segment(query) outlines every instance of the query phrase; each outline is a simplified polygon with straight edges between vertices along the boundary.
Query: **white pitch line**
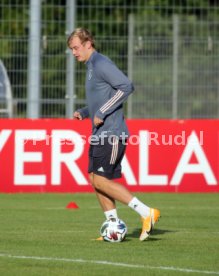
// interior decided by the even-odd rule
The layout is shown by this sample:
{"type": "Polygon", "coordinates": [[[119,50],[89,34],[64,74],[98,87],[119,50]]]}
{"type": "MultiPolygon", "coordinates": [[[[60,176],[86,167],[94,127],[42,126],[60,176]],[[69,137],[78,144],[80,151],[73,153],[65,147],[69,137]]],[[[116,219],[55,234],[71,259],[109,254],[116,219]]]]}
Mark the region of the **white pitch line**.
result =
{"type": "MultiPolygon", "coordinates": [[[[186,205],[186,207],[180,206],[167,206],[163,207],[160,207],[161,211],[164,210],[219,210],[219,207],[217,206],[193,206],[188,208],[186,205]]],[[[89,206],[89,209],[100,209],[100,206],[89,206]]],[[[127,206],[123,205],[119,205],[118,208],[119,209],[127,209],[127,206]]],[[[44,209],[54,209],[52,208],[41,208],[44,209]]],[[[81,208],[84,208],[84,206],[81,206],[81,208]]],[[[64,207],[63,209],[65,209],[64,207]]],[[[60,208],[61,210],[61,207],[60,208]]]]}
{"type": "Polygon", "coordinates": [[[175,267],[157,266],[155,266],[143,265],[123,263],[104,261],[100,261],[90,260],[78,259],[58,258],[49,257],[31,256],[19,256],[8,254],[0,253],[0,257],[10,258],[19,259],[39,260],[42,261],[56,261],[74,263],[88,263],[93,264],[108,265],[112,266],[123,267],[132,268],[157,270],[174,271],[188,273],[195,273],[213,275],[219,275],[219,271],[210,271],[191,269],[175,267]]]}
{"type": "MultiPolygon", "coordinates": [[[[82,233],[87,231],[85,230],[59,230],[61,231],[53,230],[31,230],[31,233],[57,233],[55,234],[62,233],[82,233]]],[[[28,231],[7,231],[9,230],[1,231],[0,229],[0,233],[15,234],[25,234],[30,232],[28,231]]]]}
{"type": "MultiPolygon", "coordinates": [[[[53,230],[32,230],[31,228],[31,233],[57,233],[55,234],[62,233],[83,233],[87,231],[88,230],[59,230],[61,231],[53,230]]],[[[29,233],[29,231],[16,231],[0,230],[0,235],[1,233],[14,234],[22,234],[29,233]]],[[[184,230],[178,231],[171,233],[171,235],[178,235],[193,234],[198,231],[182,231],[184,230]]],[[[200,234],[209,236],[209,232],[212,235],[218,235],[219,233],[219,231],[209,231],[206,233],[207,232],[203,230],[202,233],[200,230],[199,233],[200,234]]],[[[134,230],[135,230],[136,227],[133,224],[131,228],[131,225],[129,228],[130,232],[134,230]]]]}
{"type": "MultiPolygon", "coordinates": [[[[33,207],[27,208],[30,210],[52,210],[61,210],[63,211],[67,209],[65,206],[61,206],[59,207],[33,207]]],[[[209,207],[211,206],[195,206],[193,207],[189,207],[189,210],[219,210],[219,207],[215,206],[209,207]]],[[[162,210],[188,210],[188,207],[178,206],[165,206],[167,207],[162,207],[161,211],[162,210]]],[[[89,209],[99,209],[100,211],[100,206],[89,206],[89,209]]],[[[119,209],[127,209],[127,206],[122,206],[122,205],[117,208],[119,209]]],[[[23,208],[18,208],[15,210],[28,210],[24,208],[23,208]]],[[[79,209],[86,209],[85,206],[80,206],[79,209]]],[[[15,208],[6,208],[9,210],[15,208]]]]}

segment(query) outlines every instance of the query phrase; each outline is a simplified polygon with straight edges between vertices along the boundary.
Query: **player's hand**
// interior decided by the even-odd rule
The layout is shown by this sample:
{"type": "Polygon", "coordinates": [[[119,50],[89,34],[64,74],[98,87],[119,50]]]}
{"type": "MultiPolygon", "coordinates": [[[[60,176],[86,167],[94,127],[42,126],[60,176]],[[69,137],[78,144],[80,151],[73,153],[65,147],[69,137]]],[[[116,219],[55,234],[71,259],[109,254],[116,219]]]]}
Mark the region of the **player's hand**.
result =
{"type": "Polygon", "coordinates": [[[73,115],[75,119],[82,120],[82,117],[80,113],[81,112],[75,111],[73,115]]]}
{"type": "Polygon", "coordinates": [[[93,121],[95,126],[97,126],[95,127],[99,126],[103,124],[103,120],[95,116],[93,121]]]}

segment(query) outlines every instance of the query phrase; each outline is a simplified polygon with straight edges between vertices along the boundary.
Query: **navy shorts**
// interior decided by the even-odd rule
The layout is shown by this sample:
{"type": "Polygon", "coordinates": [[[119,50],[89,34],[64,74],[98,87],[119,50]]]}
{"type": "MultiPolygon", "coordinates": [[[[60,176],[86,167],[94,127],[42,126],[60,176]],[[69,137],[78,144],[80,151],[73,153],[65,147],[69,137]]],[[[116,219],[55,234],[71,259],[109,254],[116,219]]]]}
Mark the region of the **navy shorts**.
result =
{"type": "Polygon", "coordinates": [[[106,179],[111,179],[120,178],[121,176],[121,162],[125,153],[126,145],[125,141],[120,140],[115,136],[109,138],[112,138],[110,139],[106,138],[97,144],[98,145],[90,144],[89,153],[89,162],[88,173],[94,172],[92,173],[108,178],[106,179]]]}

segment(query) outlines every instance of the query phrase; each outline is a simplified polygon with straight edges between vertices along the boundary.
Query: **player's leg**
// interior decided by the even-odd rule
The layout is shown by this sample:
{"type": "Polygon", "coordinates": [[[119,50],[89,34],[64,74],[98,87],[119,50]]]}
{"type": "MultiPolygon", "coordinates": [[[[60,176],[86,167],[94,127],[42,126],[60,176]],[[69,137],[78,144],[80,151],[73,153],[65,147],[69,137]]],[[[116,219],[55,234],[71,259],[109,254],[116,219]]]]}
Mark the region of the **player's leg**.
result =
{"type": "Polygon", "coordinates": [[[93,174],[93,185],[95,189],[96,190],[100,191],[104,194],[108,196],[109,198],[120,201],[122,203],[128,205],[128,204],[132,199],[133,197],[126,187],[103,176],[98,175],[94,173],[93,174]]]}
{"type": "Polygon", "coordinates": [[[130,193],[127,188],[122,185],[118,183],[108,179],[105,177],[94,174],[93,175],[93,184],[95,188],[96,189],[103,192],[105,194],[109,196],[109,197],[119,201],[122,203],[127,205],[135,211],[141,216],[142,222],[142,231],[140,237],[140,241],[146,240],[149,236],[153,226],[158,220],[160,216],[160,211],[157,209],[151,208],[146,205],[139,200],[130,193]]]}
{"type": "Polygon", "coordinates": [[[106,217],[106,219],[110,219],[111,217],[118,218],[116,207],[115,200],[101,191],[96,188],[95,189],[94,182],[94,174],[92,173],[90,173],[89,176],[90,181],[95,190],[96,195],[102,209],[106,217]]]}
{"type": "MultiPolygon", "coordinates": [[[[89,178],[92,185],[95,191],[97,198],[102,209],[106,218],[106,219],[117,218],[118,218],[117,210],[116,209],[115,200],[110,197],[99,190],[95,188],[94,183],[94,175],[92,171],[90,174],[89,172],[89,178]]],[[[98,241],[103,241],[103,237],[101,236],[96,239],[98,241]]]]}
{"type": "Polygon", "coordinates": [[[89,153],[91,166],[89,166],[89,172],[92,173],[92,183],[97,193],[97,195],[101,205],[105,212],[110,212],[115,205],[111,205],[113,200],[117,200],[129,206],[135,211],[141,215],[142,219],[142,233],[140,237],[140,241],[146,239],[149,235],[153,225],[157,220],[153,215],[155,212],[150,211],[155,209],[152,209],[147,206],[131,194],[128,189],[124,186],[112,180],[113,179],[121,177],[121,162],[125,152],[126,145],[117,139],[113,139],[111,144],[107,138],[104,142],[104,144],[93,146],[89,153]]]}
{"type": "Polygon", "coordinates": [[[106,162],[105,157],[106,151],[109,150],[107,140],[102,143],[101,141],[96,145],[95,143],[95,145],[91,143],[90,145],[89,152],[89,165],[88,169],[89,177],[91,183],[94,188],[96,195],[101,207],[104,212],[107,220],[111,217],[119,218],[118,217],[115,202],[115,200],[108,195],[101,191],[96,188],[95,187],[93,181],[94,176],[94,172],[101,173],[106,173],[107,170],[105,166],[106,162]]]}

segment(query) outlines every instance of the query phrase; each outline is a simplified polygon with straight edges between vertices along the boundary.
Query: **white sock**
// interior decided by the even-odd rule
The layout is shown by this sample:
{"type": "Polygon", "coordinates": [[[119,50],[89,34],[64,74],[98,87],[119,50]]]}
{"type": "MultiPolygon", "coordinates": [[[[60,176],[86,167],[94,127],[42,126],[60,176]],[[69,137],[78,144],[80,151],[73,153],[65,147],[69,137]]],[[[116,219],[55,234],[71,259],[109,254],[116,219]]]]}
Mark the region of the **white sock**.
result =
{"type": "Polygon", "coordinates": [[[147,206],[136,198],[135,196],[129,203],[128,206],[138,213],[139,213],[141,217],[145,218],[150,215],[150,207],[147,206]]]}
{"type": "Polygon", "coordinates": [[[106,217],[107,220],[111,218],[118,218],[117,211],[116,209],[111,209],[113,210],[105,211],[104,213],[106,217]]]}

